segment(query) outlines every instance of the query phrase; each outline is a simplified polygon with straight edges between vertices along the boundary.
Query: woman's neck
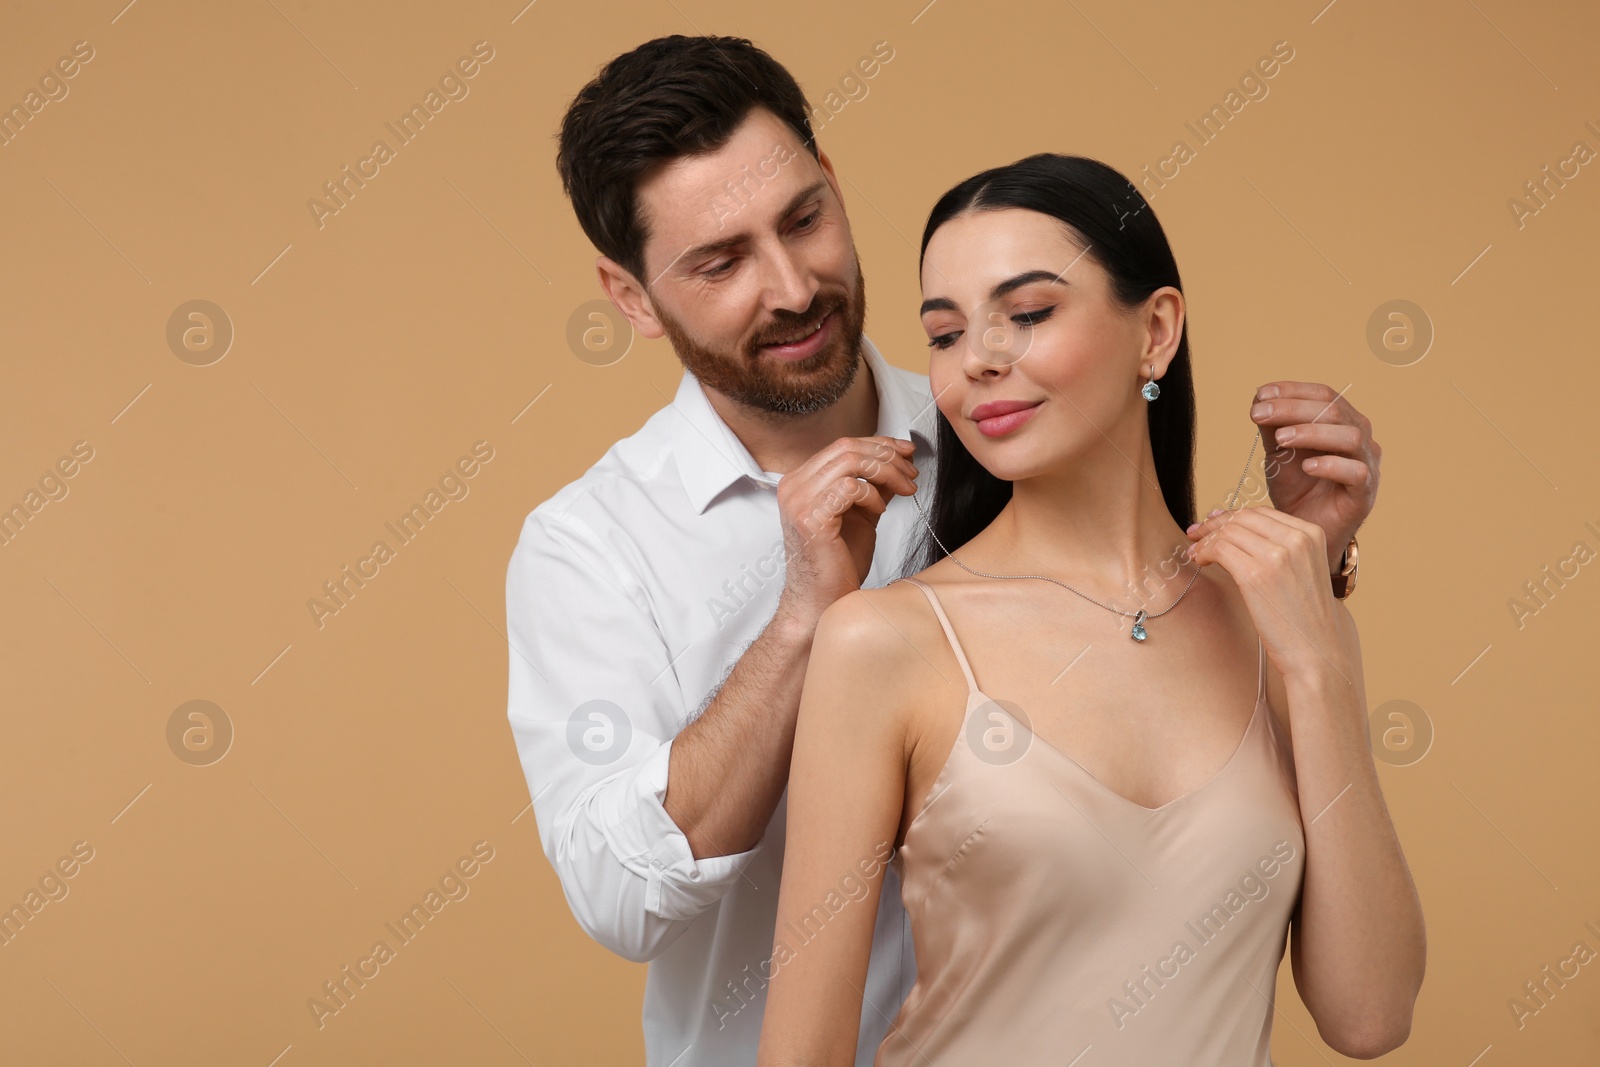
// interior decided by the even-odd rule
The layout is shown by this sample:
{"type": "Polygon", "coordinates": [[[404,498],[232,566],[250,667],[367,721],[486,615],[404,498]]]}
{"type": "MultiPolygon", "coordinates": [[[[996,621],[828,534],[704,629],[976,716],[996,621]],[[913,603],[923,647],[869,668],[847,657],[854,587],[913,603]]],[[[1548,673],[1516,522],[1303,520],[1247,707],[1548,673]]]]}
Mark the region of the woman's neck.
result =
{"type": "Polygon", "coordinates": [[[1183,554],[1189,539],[1167,509],[1148,449],[1137,457],[1119,452],[1107,442],[1104,455],[1074,466],[1071,471],[1038,476],[1013,483],[1012,498],[984,533],[984,558],[1007,562],[980,569],[1003,573],[1032,573],[1052,577],[1099,599],[1125,604],[1147,598],[1181,573],[1185,582],[1194,569],[1183,554]]]}

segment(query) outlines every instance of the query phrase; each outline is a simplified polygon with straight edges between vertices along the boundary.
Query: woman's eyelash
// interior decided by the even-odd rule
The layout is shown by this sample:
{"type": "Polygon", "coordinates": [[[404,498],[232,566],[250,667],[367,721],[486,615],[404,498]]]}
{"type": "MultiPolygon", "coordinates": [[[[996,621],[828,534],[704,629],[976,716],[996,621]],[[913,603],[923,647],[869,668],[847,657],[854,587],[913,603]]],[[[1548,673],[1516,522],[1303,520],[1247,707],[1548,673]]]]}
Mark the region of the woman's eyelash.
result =
{"type": "MultiPolygon", "coordinates": [[[[1022,312],[1011,317],[1011,321],[1024,328],[1028,328],[1046,321],[1052,314],[1057,309],[1054,306],[1030,312],[1022,312]]],[[[943,350],[947,350],[962,331],[952,331],[952,332],[935,336],[928,341],[928,347],[943,350]]]]}

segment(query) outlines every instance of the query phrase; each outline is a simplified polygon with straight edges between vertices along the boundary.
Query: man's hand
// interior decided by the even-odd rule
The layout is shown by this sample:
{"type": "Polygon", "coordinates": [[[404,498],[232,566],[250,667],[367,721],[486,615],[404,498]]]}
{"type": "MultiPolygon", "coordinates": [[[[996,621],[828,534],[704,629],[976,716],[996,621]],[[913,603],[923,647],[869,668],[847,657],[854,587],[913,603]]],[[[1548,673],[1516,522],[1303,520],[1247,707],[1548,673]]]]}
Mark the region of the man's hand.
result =
{"type": "Polygon", "coordinates": [[[786,576],[778,610],[812,628],[830,604],[860,587],[869,572],[874,554],[877,524],[894,496],[915,494],[917,469],[912,461],[914,443],[905,439],[878,436],[838,439],[780,478],[777,493],[786,549],[786,576]]]}
{"type": "Polygon", "coordinates": [[[1266,451],[1265,469],[1269,494],[1276,509],[1322,527],[1325,534],[1330,574],[1338,571],[1340,558],[1352,536],[1374,508],[1378,489],[1382,449],[1372,437],[1370,421],[1329,386],[1317,383],[1278,380],[1261,386],[1253,400],[1250,417],[1259,425],[1266,451]]]}

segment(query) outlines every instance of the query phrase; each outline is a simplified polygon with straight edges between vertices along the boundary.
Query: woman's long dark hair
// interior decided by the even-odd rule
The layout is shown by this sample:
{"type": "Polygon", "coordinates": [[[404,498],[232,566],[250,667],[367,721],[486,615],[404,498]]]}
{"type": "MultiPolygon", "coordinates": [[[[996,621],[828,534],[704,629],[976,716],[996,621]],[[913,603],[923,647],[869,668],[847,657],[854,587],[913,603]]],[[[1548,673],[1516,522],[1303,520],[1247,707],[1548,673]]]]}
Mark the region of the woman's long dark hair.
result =
{"type": "MultiPolygon", "coordinates": [[[[1132,310],[1163,285],[1183,291],[1178,270],[1163,229],[1137,187],[1114,168],[1090,158],[1043,153],[979,173],[948,190],[935,205],[924,228],[921,247],[923,256],[934,231],[964,211],[1023,208],[1056,218],[1070,228],[1109,277],[1112,299],[1132,310]]],[[[1160,395],[1147,406],[1154,466],[1165,503],[1176,522],[1185,528],[1195,520],[1194,447],[1196,413],[1186,319],[1175,354],[1159,382],[1160,395]]],[[[1012,497],[1012,483],[995,477],[971,455],[941,411],[938,416],[934,492],[926,514],[935,534],[952,553],[989,525],[1012,497]]],[[[907,554],[901,573],[908,576],[937,562],[944,554],[925,526],[907,554]]]]}

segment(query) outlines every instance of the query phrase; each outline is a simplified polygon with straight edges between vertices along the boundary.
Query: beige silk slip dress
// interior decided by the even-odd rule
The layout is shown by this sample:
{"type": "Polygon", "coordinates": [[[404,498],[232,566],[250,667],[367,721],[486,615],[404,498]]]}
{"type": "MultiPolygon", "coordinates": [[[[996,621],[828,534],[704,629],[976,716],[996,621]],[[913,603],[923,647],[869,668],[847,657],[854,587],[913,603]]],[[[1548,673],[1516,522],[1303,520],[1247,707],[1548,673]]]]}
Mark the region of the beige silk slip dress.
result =
{"type": "Polygon", "coordinates": [[[1276,978],[1303,875],[1304,841],[1291,753],[1265,695],[1265,651],[1258,634],[1258,685],[1253,713],[1233,754],[1206,783],[1154,809],[1117,794],[981,689],[934,589],[916,578],[904,578],[924,590],[970,687],[961,732],[894,858],[914,943],[917,979],[874,1059],[875,1067],[1050,1064],[1070,1067],[1269,1067],[1276,978]]]}

